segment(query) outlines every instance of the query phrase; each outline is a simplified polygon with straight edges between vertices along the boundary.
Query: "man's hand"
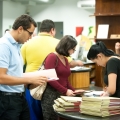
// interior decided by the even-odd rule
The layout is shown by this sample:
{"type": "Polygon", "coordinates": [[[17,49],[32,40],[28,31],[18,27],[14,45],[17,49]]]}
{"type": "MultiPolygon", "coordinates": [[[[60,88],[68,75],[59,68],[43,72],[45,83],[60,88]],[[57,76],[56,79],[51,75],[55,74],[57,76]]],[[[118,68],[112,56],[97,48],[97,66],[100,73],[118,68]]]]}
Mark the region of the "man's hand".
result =
{"type": "Polygon", "coordinates": [[[78,67],[79,66],[83,66],[84,65],[82,61],[78,60],[76,62],[78,67]]]}
{"type": "Polygon", "coordinates": [[[48,78],[44,76],[41,76],[37,77],[32,77],[31,80],[30,84],[39,85],[41,85],[47,82],[48,80],[48,78]]]}
{"type": "Polygon", "coordinates": [[[41,85],[45,84],[48,80],[48,78],[44,76],[41,76],[37,77],[32,77],[30,81],[30,84],[29,89],[32,89],[40,85],[41,85]]]}

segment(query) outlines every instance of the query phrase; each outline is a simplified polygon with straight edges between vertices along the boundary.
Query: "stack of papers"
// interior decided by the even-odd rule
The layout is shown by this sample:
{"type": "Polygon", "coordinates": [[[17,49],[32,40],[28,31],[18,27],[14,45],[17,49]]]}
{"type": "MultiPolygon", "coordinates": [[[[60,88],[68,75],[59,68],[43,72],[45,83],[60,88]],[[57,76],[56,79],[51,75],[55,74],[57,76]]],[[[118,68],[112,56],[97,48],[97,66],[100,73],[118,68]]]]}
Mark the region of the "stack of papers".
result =
{"type": "Polygon", "coordinates": [[[91,91],[87,92],[87,90],[84,94],[84,96],[89,97],[97,97],[101,96],[102,93],[104,93],[104,91],[91,91]]]}
{"type": "Polygon", "coordinates": [[[50,81],[59,80],[58,76],[57,78],[56,70],[54,69],[44,69],[46,70],[42,70],[31,72],[23,73],[23,77],[30,78],[28,77],[33,77],[44,76],[48,78],[48,83],[50,81]]]}
{"type": "Polygon", "coordinates": [[[71,71],[88,71],[92,69],[88,67],[83,67],[77,66],[73,68],[70,68],[71,71]]]}
{"type": "Polygon", "coordinates": [[[60,112],[60,111],[73,112],[77,111],[78,113],[80,110],[80,106],[82,99],[81,97],[75,97],[65,96],[61,96],[61,97],[55,100],[54,101],[55,104],[53,106],[54,110],[60,112]]]}
{"type": "Polygon", "coordinates": [[[120,98],[108,97],[82,97],[82,102],[80,106],[81,113],[82,113],[95,116],[99,116],[104,117],[113,115],[120,114],[120,98]]]}

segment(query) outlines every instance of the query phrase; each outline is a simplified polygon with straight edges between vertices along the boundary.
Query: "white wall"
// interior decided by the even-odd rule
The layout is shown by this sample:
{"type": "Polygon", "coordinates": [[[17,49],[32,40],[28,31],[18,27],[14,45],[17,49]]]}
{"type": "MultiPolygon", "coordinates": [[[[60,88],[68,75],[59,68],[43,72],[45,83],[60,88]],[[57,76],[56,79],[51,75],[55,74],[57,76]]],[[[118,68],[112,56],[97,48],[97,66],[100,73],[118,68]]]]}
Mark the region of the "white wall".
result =
{"type": "Polygon", "coordinates": [[[16,18],[22,14],[24,14],[26,9],[26,6],[23,5],[19,3],[10,2],[8,1],[3,1],[3,35],[6,28],[7,29],[8,28],[9,29],[10,24],[12,26],[13,23],[16,18]]]}
{"type": "MultiPolygon", "coordinates": [[[[63,35],[69,34],[75,36],[75,30],[76,26],[84,26],[85,29],[84,30],[83,34],[86,35],[88,34],[88,27],[90,26],[94,26],[95,24],[95,19],[94,17],[90,17],[88,16],[94,13],[94,10],[84,10],[77,7],[77,1],[79,0],[56,0],[55,3],[49,5],[45,5],[29,6],[29,11],[31,16],[38,22],[42,21],[44,19],[50,19],[56,22],[60,22],[63,21],[64,25],[63,35]]],[[[4,31],[7,27],[8,29],[10,25],[12,25],[15,19],[22,14],[24,14],[26,10],[26,5],[23,5],[19,3],[10,2],[8,1],[4,1],[3,4],[3,33],[4,35],[4,31]]]]}
{"type": "Polygon", "coordinates": [[[30,15],[33,16],[34,19],[38,22],[42,21],[44,19],[50,19],[54,21],[55,22],[63,21],[64,22],[64,26],[63,35],[69,34],[75,36],[75,30],[76,26],[83,26],[85,27],[84,32],[83,34],[86,35],[88,34],[88,27],[91,26],[95,26],[95,19],[94,17],[90,17],[88,16],[94,14],[94,10],[84,10],[77,7],[77,1],[79,0],[56,0],[54,4],[48,5],[36,6],[32,6],[29,8],[30,12],[30,15]]]}

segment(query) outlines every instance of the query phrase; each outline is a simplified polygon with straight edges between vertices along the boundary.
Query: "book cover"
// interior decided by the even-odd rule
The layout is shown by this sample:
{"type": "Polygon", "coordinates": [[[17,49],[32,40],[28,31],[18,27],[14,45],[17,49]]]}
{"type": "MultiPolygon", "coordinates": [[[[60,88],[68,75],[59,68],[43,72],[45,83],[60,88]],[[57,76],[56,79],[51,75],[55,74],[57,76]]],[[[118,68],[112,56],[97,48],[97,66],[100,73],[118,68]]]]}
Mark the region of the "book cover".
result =
{"type": "Polygon", "coordinates": [[[64,106],[79,106],[81,103],[81,101],[73,102],[67,102],[62,99],[63,98],[57,98],[59,99],[55,99],[64,106]]]}
{"type": "Polygon", "coordinates": [[[101,103],[106,102],[110,103],[113,102],[120,102],[120,98],[110,97],[82,97],[82,101],[86,101],[99,102],[103,102],[101,103]]]}
{"type": "Polygon", "coordinates": [[[77,97],[65,96],[61,96],[62,99],[67,102],[81,102],[82,101],[82,97],[77,97]]]}
{"type": "Polygon", "coordinates": [[[102,106],[104,107],[100,106],[99,107],[97,106],[82,106],[81,104],[80,109],[84,111],[84,110],[90,112],[88,111],[98,112],[112,110],[120,110],[120,107],[118,106],[111,106],[113,107],[106,106],[102,106]]]}
{"type": "Polygon", "coordinates": [[[61,103],[60,103],[56,100],[54,100],[54,104],[55,103],[57,107],[61,107],[62,106],[61,103]]]}
{"type": "Polygon", "coordinates": [[[74,103],[64,102],[60,102],[60,99],[57,99],[53,101],[59,106],[64,107],[75,107],[73,108],[78,107],[79,107],[80,103],[74,103]]]}
{"type": "Polygon", "coordinates": [[[91,111],[81,110],[80,112],[84,114],[96,116],[104,117],[113,115],[120,114],[120,110],[112,110],[100,111],[101,112],[95,111],[91,111]]]}
{"type": "Polygon", "coordinates": [[[54,110],[60,112],[76,112],[74,111],[79,112],[80,110],[80,108],[71,108],[67,109],[60,107],[59,107],[55,104],[54,103],[53,108],[54,110]]]}
{"type": "Polygon", "coordinates": [[[105,101],[101,102],[97,102],[91,101],[93,102],[89,101],[84,101],[80,104],[84,105],[88,105],[88,106],[92,105],[103,106],[120,106],[120,102],[111,102],[105,101]]]}

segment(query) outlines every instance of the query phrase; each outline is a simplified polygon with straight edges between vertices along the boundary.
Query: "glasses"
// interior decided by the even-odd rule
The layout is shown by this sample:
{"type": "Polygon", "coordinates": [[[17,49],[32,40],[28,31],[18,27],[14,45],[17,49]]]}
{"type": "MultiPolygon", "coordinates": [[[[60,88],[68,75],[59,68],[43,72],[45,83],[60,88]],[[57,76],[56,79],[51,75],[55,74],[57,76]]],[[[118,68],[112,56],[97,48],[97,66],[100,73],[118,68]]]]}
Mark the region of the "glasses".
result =
{"type": "Polygon", "coordinates": [[[72,49],[75,51],[76,51],[74,48],[72,49]]]}
{"type": "Polygon", "coordinates": [[[24,30],[28,32],[30,36],[34,33],[32,32],[31,32],[26,29],[27,30],[24,30]]]}

